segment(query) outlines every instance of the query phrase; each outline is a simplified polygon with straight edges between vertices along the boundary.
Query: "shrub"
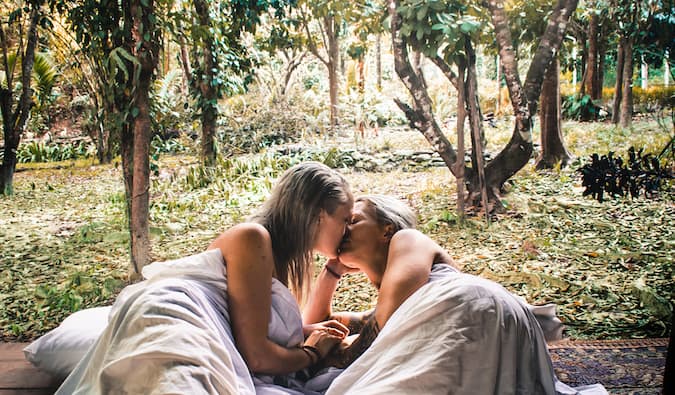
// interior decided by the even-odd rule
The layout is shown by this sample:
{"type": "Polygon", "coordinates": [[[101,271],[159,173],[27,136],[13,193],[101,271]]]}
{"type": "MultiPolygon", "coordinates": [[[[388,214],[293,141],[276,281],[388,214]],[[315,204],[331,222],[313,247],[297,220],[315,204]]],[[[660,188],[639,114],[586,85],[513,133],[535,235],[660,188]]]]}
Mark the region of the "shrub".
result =
{"type": "Polygon", "coordinates": [[[658,156],[650,154],[644,154],[642,149],[637,151],[632,146],[628,151],[629,157],[627,162],[620,157],[615,157],[613,152],[600,156],[595,152],[591,157],[591,162],[577,169],[582,176],[582,184],[585,188],[583,196],[590,195],[601,203],[604,199],[605,193],[613,197],[619,196],[624,197],[629,196],[635,198],[642,194],[646,197],[651,198],[657,196],[668,181],[673,179],[672,165],[662,166],[658,156]]]}
{"type": "Polygon", "coordinates": [[[562,114],[564,118],[583,121],[597,120],[600,114],[600,106],[587,95],[580,97],[577,95],[572,95],[564,98],[562,105],[562,114]]]}
{"type": "Polygon", "coordinates": [[[17,163],[24,163],[54,162],[89,157],[93,155],[95,151],[95,147],[90,143],[88,144],[81,140],[75,143],[47,143],[36,140],[20,144],[17,150],[17,163]]]}

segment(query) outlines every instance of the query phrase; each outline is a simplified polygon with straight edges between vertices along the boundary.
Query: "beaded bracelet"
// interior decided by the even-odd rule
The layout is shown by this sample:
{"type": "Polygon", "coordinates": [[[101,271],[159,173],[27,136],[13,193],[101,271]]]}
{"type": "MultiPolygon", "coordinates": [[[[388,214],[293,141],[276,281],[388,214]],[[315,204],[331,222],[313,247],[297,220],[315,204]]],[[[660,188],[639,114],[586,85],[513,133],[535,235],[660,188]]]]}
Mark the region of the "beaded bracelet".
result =
{"type": "Polygon", "coordinates": [[[327,272],[337,279],[341,279],[341,275],[337,273],[334,269],[331,269],[328,265],[324,266],[327,272]]]}

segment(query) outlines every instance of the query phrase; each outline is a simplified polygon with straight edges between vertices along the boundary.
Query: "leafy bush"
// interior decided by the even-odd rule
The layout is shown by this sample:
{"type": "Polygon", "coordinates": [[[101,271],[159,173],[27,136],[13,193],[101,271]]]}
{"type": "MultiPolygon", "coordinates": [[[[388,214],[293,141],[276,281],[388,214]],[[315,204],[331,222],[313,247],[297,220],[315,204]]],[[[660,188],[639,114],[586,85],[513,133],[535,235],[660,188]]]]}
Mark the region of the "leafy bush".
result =
{"type": "Polygon", "coordinates": [[[151,102],[150,115],[152,122],[153,131],[156,135],[161,135],[164,139],[177,136],[180,131],[184,131],[190,128],[190,116],[191,109],[181,90],[182,80],[182,71],[179,69],[174,69],[169,72],[162,78],[155,81],[151,94],[151,102]]]}
{"type": "Polygon", "coordinates": [[[228,107],[228,111],[222,119],[217,138],[222,147],[221,152],[238,153],[253,153],[258,152],[262,149],[277,144],[298,141],[303,134],[309,129],[309,125],[303,112],[295,108],[294,104],[281,101],[268,103],[260,100],[247,101],[245,96],[235,100],[231,100],[228,107]]]}
{"type": "Polygon", "coordinates": [[[17,150],[17,159],[18,163],[29,163],[52,162],[91,157],[95,151],[95,147],[91,144],[86,144],[83,140],[76,143],[47,143],[39,141],[32,141],[20,144],[17,150]]]}
{"type": "Polygon", "coordinates": [[[668,181],[673,179],[672,164],[663,167],[658,157],[651,154],[644,154],[642,149],[637,151],[632,146],[628,151],[629,157],[627,163],[620,157],[615,157],[613,152],[600,156],[595,152],[591,157],[591,162],[577,169],[582,176],[582,184],[585,188],[583,196],[591,195],[595,199],[602,203],[606,193],[613,197],[619,196],[624,197],[629,195],[634,199],[642,193],[645,197],[652,198],[658,195],[662,188],[667,185],[668,181]]]}
{"type": "Polygon", "coordinates": [[[589,95],[584,95],[582,98],[577,95],[572,95],[564,98],[562,105],[562,114],[564,118],[582,121],[588,121],[598,119],[600,112],[600,107],[593,101],[589,95]]]}
{"type": "Polygon", "coordinates": [[[633,87],[633,101],[635,108],[641,111],[654,111],[660,108],[675,107],[675,86],[652,86],[645,89],[638,87],[633,87]]]}

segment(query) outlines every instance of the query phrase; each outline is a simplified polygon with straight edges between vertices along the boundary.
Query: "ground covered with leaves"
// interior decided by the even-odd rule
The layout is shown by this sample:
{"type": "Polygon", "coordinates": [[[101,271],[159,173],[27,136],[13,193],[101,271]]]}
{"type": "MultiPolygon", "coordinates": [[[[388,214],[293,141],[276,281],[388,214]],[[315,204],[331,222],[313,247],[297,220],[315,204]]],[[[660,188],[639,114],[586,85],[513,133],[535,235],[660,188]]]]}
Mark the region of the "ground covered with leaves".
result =
{"type": "MultiPolygon", "coordinates": [[[[151,228],[153,256],[160,261],[202,251],[220,231],[246,218],[267,195],[280,171],[301,160],[319,160],[341,169],[351,183],[355,193],[390,193],[408,201],[420,215],[420,228],[448,249],[465,271],[495,280],[533,304],[556,303],[568,337],[593,339],[663,337],[669,334],[675,287],[673,277],[675,234],[675,209],[672,186],[655,199],[616,198],[600,203],[583,195],[578,169],[592,152],[606,153],[609,147],[621,156],[631,145],[657,154],[671,137],[654,122],[641,121],[630,131],[603,124],[565,123],[566,143],[576,158],[568,168],[539,173],[529,164],[513,178],[503,199],[509,210],[489,223],[478,217],[459,221],[455,211],[455,181],[448,170],[431,162],[410,165],[397,159],[401,152],[430,151],[420,133],[403,129],[386,129],[363,139],[349,131],[333,136],[310,136],[298,148],[283,150],[272,148],[261,153],[221,160],[215,169],[203,169],[192,154],[161,155],[151,186],[151,228]]],[[[128,235],[124,216],[123,187],[119,162],[105,167],[86,160],[21,165],[15,179],[15,195],[0,200],[0,340],[31,340],[59,324],[68,314],[79,309],[112,303],[118,291],[128,283],[128,235]]],[[[376,294],[361,274],[343,279],[334,305],[337,309],[360,310],[372,307],[376,294]]],[[[507,139],[512,123],[506,118],[488,136],[488,151],[497,152],[507,139]]]]}

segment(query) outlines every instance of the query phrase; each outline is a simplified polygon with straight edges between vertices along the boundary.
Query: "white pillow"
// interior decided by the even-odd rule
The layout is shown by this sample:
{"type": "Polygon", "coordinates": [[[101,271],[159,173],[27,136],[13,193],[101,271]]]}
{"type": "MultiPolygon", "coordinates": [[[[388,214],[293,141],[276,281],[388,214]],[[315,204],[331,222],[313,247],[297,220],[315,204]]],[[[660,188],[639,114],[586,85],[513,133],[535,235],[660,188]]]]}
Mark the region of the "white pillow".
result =
{"type": "Polygon", "coordinates": [[[70,315],[57,327],[34,341],[23,350],[27,360],[40,369],[60,378],[64,378],[70,373],[107,326],[111,306],[105,306],[81,310],[70,315]]]}

